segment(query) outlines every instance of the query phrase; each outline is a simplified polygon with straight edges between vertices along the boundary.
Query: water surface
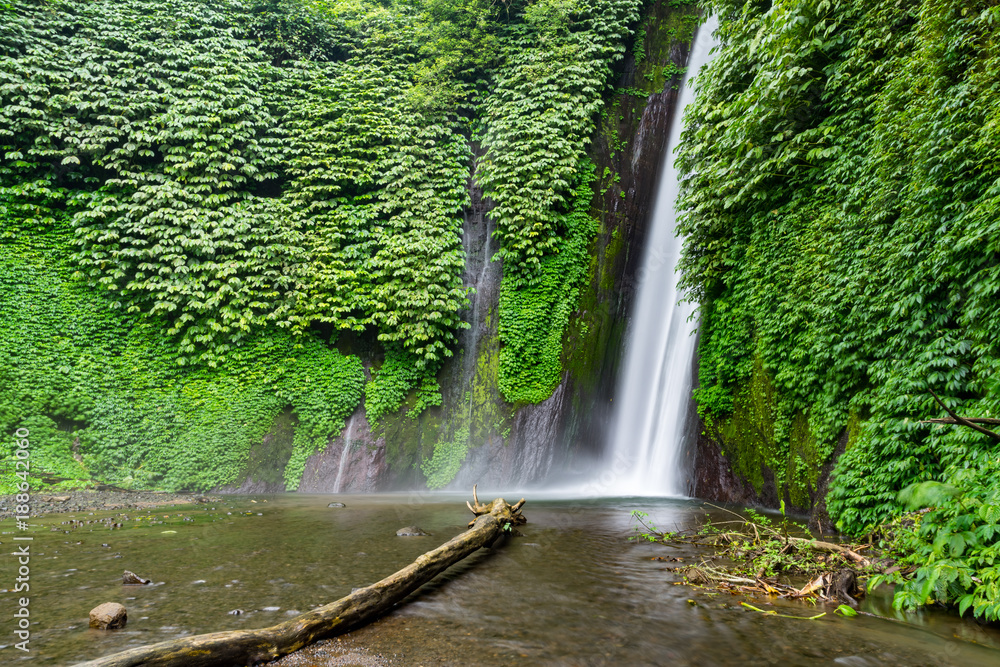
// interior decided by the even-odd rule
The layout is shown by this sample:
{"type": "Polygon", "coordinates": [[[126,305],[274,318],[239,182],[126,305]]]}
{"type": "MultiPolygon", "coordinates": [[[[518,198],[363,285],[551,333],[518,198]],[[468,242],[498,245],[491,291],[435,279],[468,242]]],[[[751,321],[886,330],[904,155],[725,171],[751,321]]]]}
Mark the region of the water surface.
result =
{"type": "MultiPolygon", "coordinates": [[[[351,639],[395,659],[394,664],[549,665],[1000,665],[1000,633],[942,611],[895,615],[885,597],[868,598],[862,609],[893,618],[827,616],[814,622],[775,618],[743,609],[737,597],[683,586],[676,568],[698,560],[706,551],[630,541],[633,508],[649,511],[656,525],[669,530],[694,526],[706,513],[698,501],[639,498],[586,500],[528,500],[523,536],[464,560],[383,620],[354,633],[351,639]]],[[[3,664],[65,665],[147,643],[203,632],[267,626],[336,599],[388,575],[463,530],[470,516],[462,497],[441,495],[317,496],[290,494],[277,496],[232,496],[215,505],[165,508],[141,513],[81,512],[36,520],[31,567],[32,652],[26,656],[13,649],[13,635],[0,641],[3,664]],[[123,603],[130,618],[124,630],[105,632],[88,629],[87,614],[92,607],[109,600],[123,603]],[[155,581],[155,586],[123,587],[120,575],[125,568],[155,581]],[[401,538],[394,531],[414,523],[433,536],[401,538]],[[114,516],[123,528],[111,530],[99,520],[114,516]],[[334,499],[346,503],[346,508],[327,508],[334,499]]],[[[833,610],[801,603],[758,600],[755,605],[803,616],[833,610]]],[[[15,577],[11,558],[4,562],[1,587],[15,577]]],[[[8,531],[0,542],[12,544],[8,531]]]]}

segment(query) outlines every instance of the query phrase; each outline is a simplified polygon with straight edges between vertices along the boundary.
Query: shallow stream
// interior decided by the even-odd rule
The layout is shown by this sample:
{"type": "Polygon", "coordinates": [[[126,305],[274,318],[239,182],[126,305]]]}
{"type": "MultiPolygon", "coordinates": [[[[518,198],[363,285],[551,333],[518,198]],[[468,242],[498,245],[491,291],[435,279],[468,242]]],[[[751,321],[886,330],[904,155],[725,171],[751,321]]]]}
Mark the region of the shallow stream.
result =
{"type": "MultiPolygon", "coordinates": [[[[654,524],[669,531],[694,526],[706,513],[698,501],[654,499],[528,500],[523,536],[464,560],[380,622],[353,633],[352,640],[401,665],[818,665],[1000,665],[1000,632],[940,611],[896,615],[886,596],[871,596],[861,608],[890,618],[843,617],[803,602],[748,600],[757,606],[799,616],[829,612],[815,622],[774,617],[741,608],[738,597],[683,586],[675,569],[698,559],[705,551],[631,541],[634,509],[648,511],[654,524]]],[[[408,495],[323,496],[290,494],[274,496],[231,496],[218,503],[121,513],[102,511],[50,515],[34,521],[31,566],[31,653],[13,650],[13,634],[0,637],[4,664],[66,665],[135,646],[191,634],[271,625],[387,576],[464,529],[470,517],[462,496],[408,495]],[[108,600],[123,603],[130,617],[126,629],[104,632],[88,629],[88,610],[108,600]],[[153,580],[150,586],[122,586],[121,575],[126,569],[153,580]],[[396,529],[415,523],[431,537],[396,537],[396,529]],[[344,501],[345,508],[327,508],[331,501],[344,501]],[[103,519],[122,524],[110,529],[103,519]]],[[[13,588],[14,570],[11,557],[4,561],[0,586],[13,588]]],[[[6,549],[14,536],[7,521],[0,540],[6,549]]]]}

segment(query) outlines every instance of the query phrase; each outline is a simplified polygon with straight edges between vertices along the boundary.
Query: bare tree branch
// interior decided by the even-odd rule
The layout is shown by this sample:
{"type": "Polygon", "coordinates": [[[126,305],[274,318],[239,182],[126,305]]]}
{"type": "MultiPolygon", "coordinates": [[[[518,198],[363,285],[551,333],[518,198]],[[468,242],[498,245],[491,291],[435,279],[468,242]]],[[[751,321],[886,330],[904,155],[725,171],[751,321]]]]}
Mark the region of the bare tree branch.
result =
{"type": "Polygon", "coordinates": [[[960,416],[947,407],[932,389],[928,388],[928,390],[935,400],[951,417],[955,423],[963,425],[973,429],[990,437],[1000,442],[1000,434],[985,428],[971,421],[960,416]]]}

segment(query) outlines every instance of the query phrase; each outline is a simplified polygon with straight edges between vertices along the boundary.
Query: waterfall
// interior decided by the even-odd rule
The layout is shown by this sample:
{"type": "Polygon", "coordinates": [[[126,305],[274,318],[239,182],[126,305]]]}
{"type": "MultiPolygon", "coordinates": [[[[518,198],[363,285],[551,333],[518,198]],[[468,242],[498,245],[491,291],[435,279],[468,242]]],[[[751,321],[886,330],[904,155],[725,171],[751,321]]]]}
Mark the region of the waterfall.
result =
{"type": "Polygon", "coordinates": [[[349,456],[354,425],[354,413],[348,420],[344,430],[342,450],[339,463],[337,476],[333,488],[333,493],[340,493],[345,466],[349,456]]]}
{"type": "Polygon", "coordinates": [[[695,324],[690,320],[695,307],[688,303],[681,304],[675,271],[683,242],[675,233],[676,214],[674,209],[679,187],[673,152],[678,144],[682,127],[683,109],[695,99],[690,77],[710,60],[717,20],[710,16],[697,32],[671,124],[641,269],[638,274],[638,288],[629,328],[623,373],[619,377],[615,400],[611,447],[605,468],[616,473],[612,476],[604,476],[604,495],[686,495],[686,477],[682,459],[687,434],[695,345],[695,324]]]}

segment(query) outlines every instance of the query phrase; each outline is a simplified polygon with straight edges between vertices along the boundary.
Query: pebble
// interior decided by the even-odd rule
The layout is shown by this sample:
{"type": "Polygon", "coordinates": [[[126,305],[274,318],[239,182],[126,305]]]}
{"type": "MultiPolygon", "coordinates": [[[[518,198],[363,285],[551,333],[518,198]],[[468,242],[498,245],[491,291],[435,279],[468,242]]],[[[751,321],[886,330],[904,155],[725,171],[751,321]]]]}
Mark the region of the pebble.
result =
{"type": "Polygon", "coordinates": [[[325,667],[388,667],[394,663],[380,654],[376,654],[363,647],[356,647],[334,640],[322,640],[267,665],[269,667],[314,667],[318,665],[325,667]]]}

